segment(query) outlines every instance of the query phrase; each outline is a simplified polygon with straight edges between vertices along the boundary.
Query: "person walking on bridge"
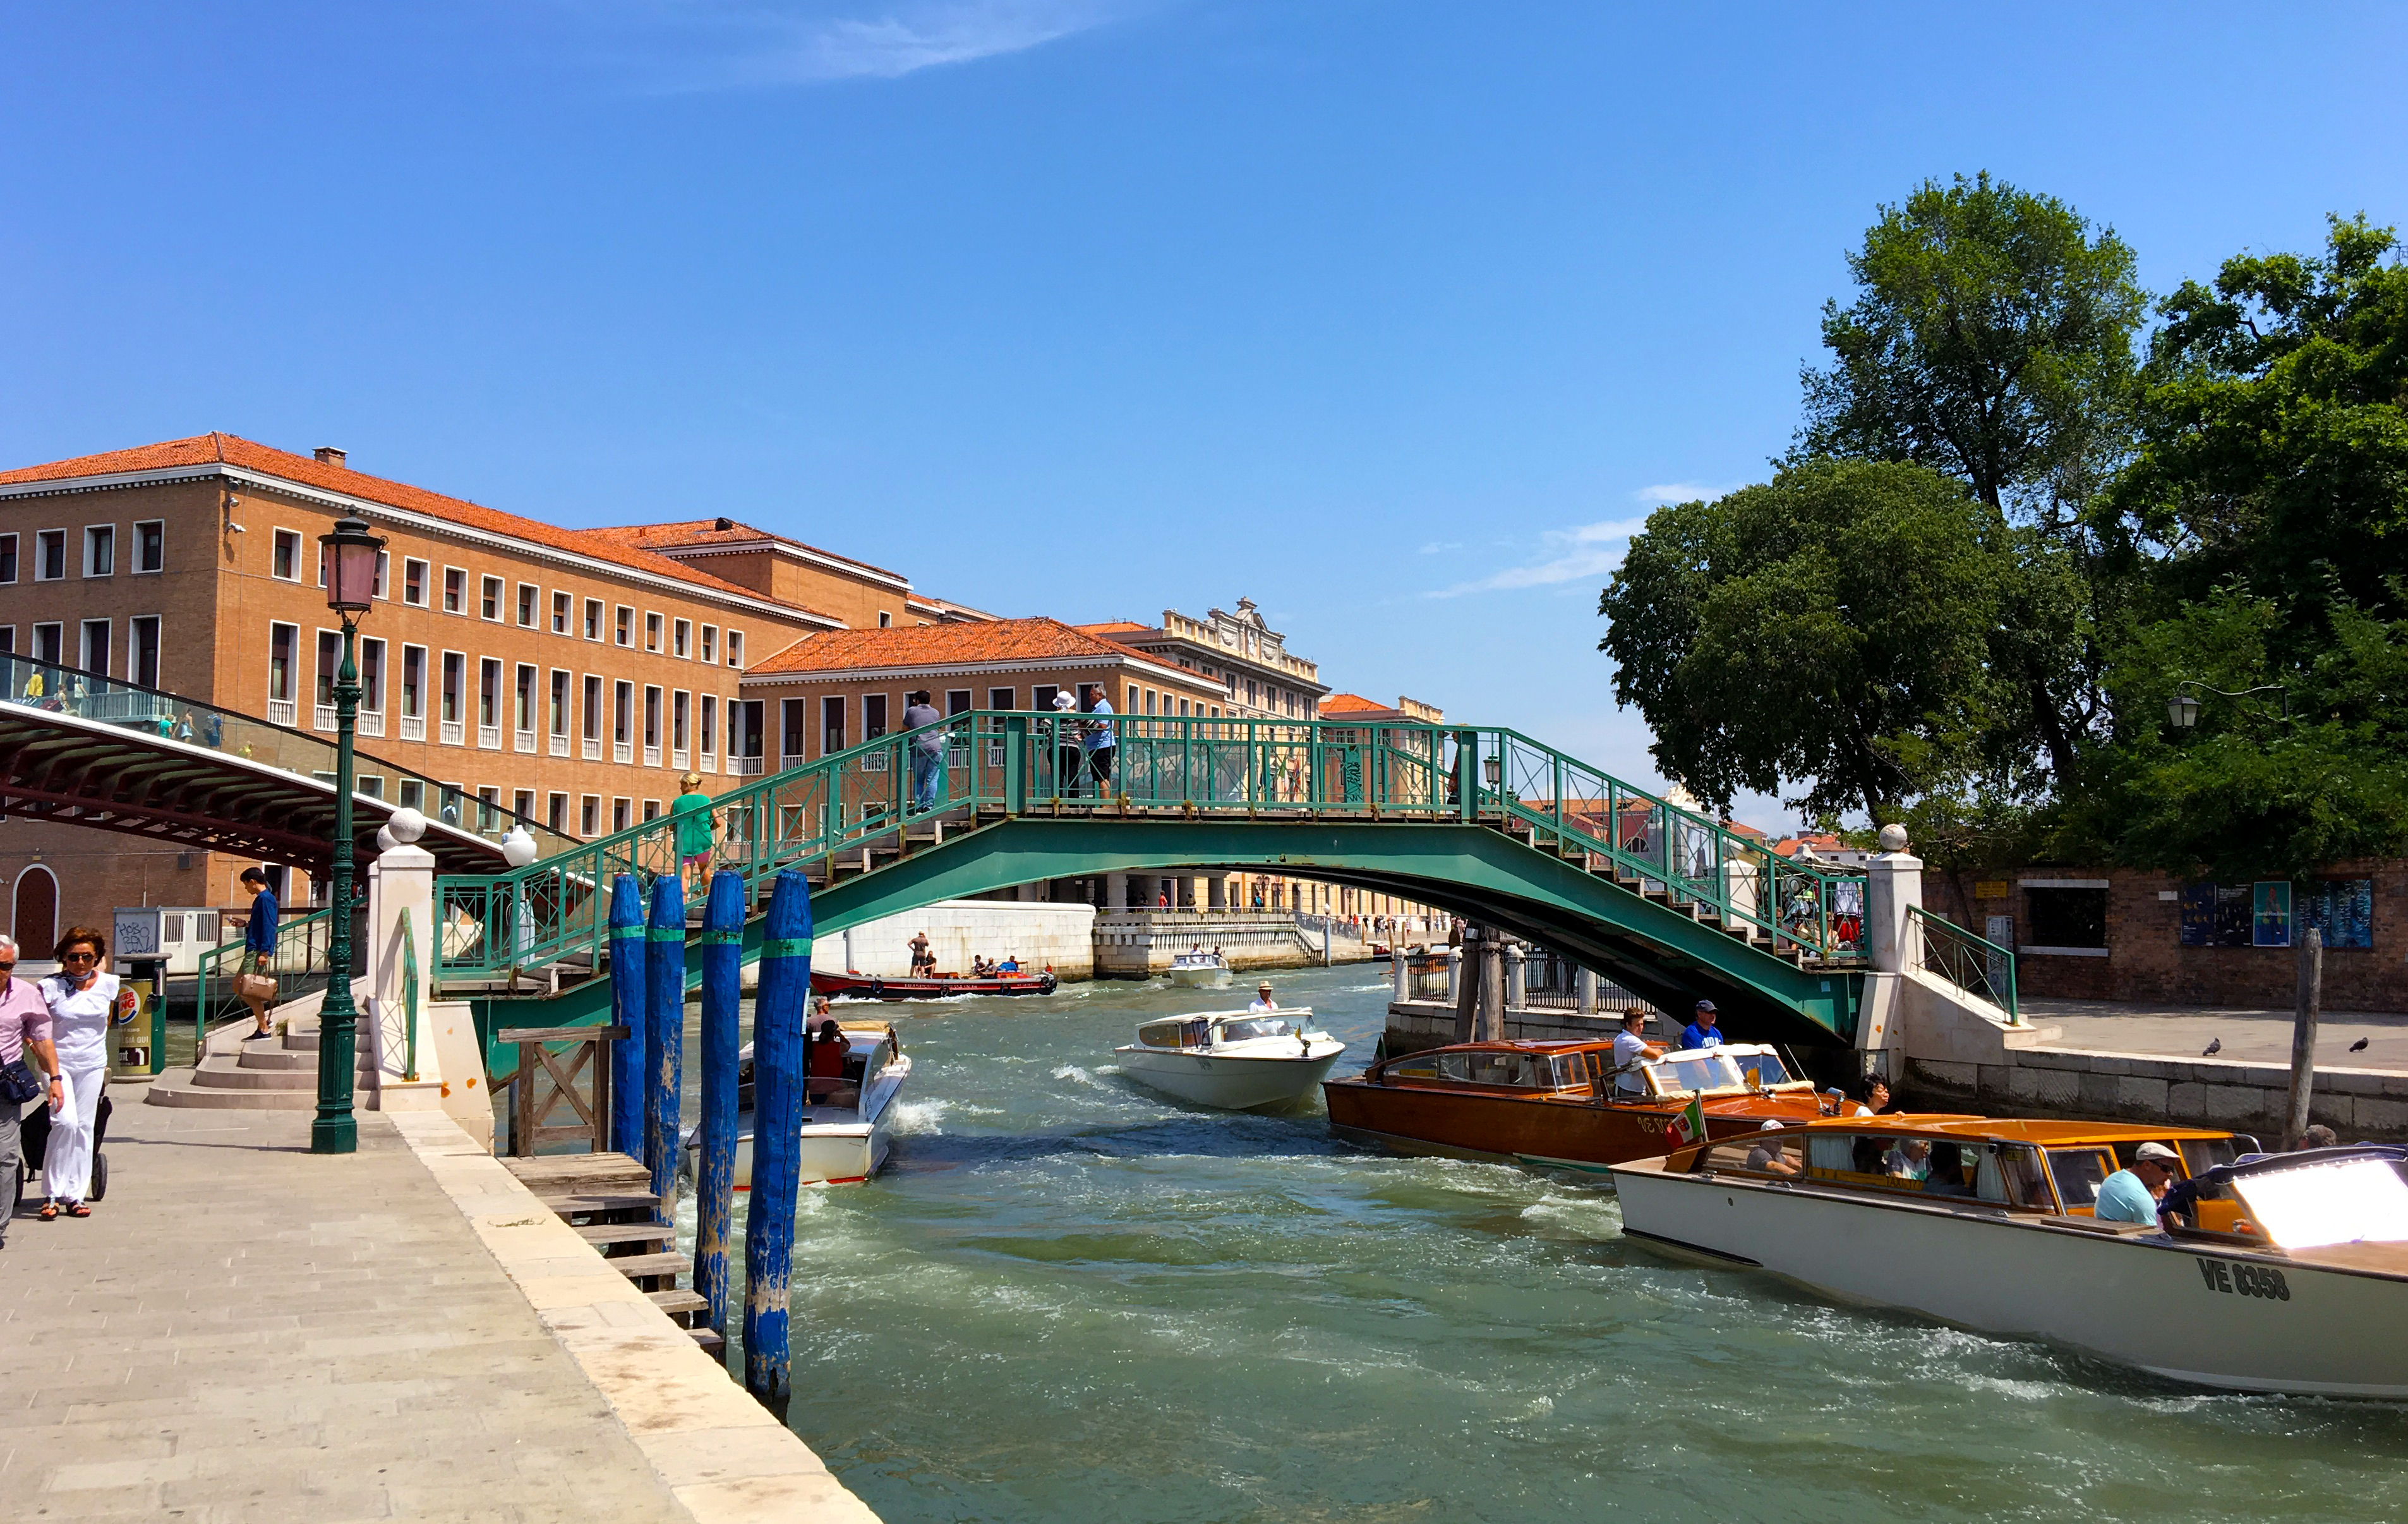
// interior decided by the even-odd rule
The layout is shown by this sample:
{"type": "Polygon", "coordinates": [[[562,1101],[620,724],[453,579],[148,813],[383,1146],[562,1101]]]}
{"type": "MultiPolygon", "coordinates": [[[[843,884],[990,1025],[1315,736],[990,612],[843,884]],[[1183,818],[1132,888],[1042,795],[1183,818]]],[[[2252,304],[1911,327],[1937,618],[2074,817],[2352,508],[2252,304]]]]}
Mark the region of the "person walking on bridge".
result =
{"type": "Polygon", "coordinates": [[[1106,689],[1099,685],[1088,713],[1092,716],[1086,723],[1084,741],[1089,766],[1096,782],[1099,798],[1109,799],[1112,791],[1112,773],[1117,746],[1116,729],[1111,717],[1115,712],[1110,703],[1106,689]]]}
{"type": "Polygon", "coordinates": [[[688,898],[699,897],[708,890],[718,822],[711,809],[711,798],[701,791],[702,778],[691,770],[681,779],[681,792],[670,804],[682,880],[688,882],[688,898]]]}
{"type": "MultiPolygon", "coordinates": [[[[255,893],[244,934],[244,949],[237,970],[237,975],[261,975],[272,980],[275,970],[280,908],[263,870],[253,865],[240,874],[240,884],[255,893]]],[[[255,1023],[255,1031],[246,1035],[245,1042],[272,1036],[270,1011],[273,997],[254,998],[245,995],[255,1023]]]]}
{"type": "MultiPolygon", "coordinates": [[[[943,730],[930,729],[912,737],[910,755],[912,807],[917,812],[936,809],[944,775],[944,754],[948,737],[943,730]]],[[[931,703],[928,690],[918,690],[910,694],[901,720],[907,731],[920,731],[922,727],[937,726],[944,717],[931,703]]]]}
{"type": "MultiPolygon", "coordinates": [[[[0,1170],[6,1170],[13,1202],[22,1172],[20,1124],[21,1107],[26,1100],[55,1105],[61,1095],[50,1010],[35,984],[13,975],[21,953],[15,941],[0,934],[0,1170]],[[33,1086],[33,1095],[24,1095],[23,1085],[33,1086]],[[11,1098],[12,1081],[19,1087],[11,1098]]],[[[0,1244],[5,1244],[7,1217],[0,1217],[0,1244]]]]}

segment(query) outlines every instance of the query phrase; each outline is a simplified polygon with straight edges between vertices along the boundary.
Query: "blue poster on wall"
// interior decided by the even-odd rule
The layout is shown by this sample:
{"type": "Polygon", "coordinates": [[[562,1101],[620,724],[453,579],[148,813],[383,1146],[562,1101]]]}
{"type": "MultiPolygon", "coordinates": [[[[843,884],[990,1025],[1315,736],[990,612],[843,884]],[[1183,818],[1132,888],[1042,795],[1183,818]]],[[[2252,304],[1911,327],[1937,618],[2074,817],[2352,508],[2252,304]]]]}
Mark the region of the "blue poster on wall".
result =
{"type": "Polygon", "coordinates": [[[2180,892],[2180,945],[2186,947],[2247,947],[2254,944],[2251,886],[2244,884],[2221,884],[2202,883],[2184,885],[2180,892]]]}
{"type": "Polygon", "coordinates": [[[2292,925],[2292,884],[2284,881],[2259,881],[2254,884],[2253,945],[2263,947],[2286,947],[2291,945],[2292,925]]]}
{"type": "Polygon", "coordinates": [[[2372,947],[2372,879],[2349,879],[2314,881],[2302,886],[2300,910],[2303,925],[2321,930],[2325,947],[2367,949],[2372,947]]]}

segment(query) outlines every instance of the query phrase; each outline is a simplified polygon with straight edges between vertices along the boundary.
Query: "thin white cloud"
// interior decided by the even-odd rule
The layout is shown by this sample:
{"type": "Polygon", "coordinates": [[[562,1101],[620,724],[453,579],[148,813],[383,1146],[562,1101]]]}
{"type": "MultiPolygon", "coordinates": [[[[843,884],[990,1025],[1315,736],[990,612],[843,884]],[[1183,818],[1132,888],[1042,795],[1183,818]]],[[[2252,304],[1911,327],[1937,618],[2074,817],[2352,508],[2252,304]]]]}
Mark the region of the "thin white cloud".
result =
{"type": "Polygon", "coordinates": [[[1743,483],[1731,483],[1719,486],[1685,482],[1648,485],[1632,493],[1633,500],[1651,504],[1667,505],[1699,500],[1712,501],[1728,494],[1743,483]]]}
{"type": "Polygon", "coordinates": [[[1178,0],[555,0],[593,22],[614,28],[624,40],[620,62],[651,76],[652,87],[676,92],[897,79],[925,69],[1021,52],[1174,3],[1178,0]]]}
{"type": "Polygon", "coordinates": [[[822,82],[848,79],[895,79],[922,69],[1023,51],[1121,19],[1140,7],[1126,0],[957,0],[948,4],[906,4],[874,16],[833,18],[804,24],[779,71],[796,82],[822,82]]]}
{"type": "Polygon", "coordinates": [[[1443,542],[1432,540],[1419,547],[1418,554],[1434,554],[1462,549],[1462,542],[1451,541],[1443,542]]]}
{"type": "Polygon", "coordinates": [[[1604,521],[1560,530],[1549,530],[1541,537],[1541,558],[1527,564],[1507,568],[1426,595],[1432,597],[1454,597],[1477,593],[1531,588],[1603,578],[1618,566],[1630,536],[1644,526],[1643,517],[1604,521]]]}

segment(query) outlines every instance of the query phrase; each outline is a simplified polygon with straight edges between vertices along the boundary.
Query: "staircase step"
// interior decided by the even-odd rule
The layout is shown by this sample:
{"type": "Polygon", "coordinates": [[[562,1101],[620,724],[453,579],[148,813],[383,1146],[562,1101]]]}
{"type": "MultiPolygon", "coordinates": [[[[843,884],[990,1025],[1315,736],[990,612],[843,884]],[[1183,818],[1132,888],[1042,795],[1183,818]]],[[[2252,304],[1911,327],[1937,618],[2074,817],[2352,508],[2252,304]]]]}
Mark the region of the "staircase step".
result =
{"type": "Polygon", "coordinates": [[[686,1330],[702,1351],[712,1356],[724,1356],[726,1346],[726,1341],[720,1333],[707,1328],[691,1328],[686,1330]]]}
{"type": "Polygon", "coordinates": [[[300,1089],[248,1089],[195,1087],[192,1083],[193,1071],[169,1070],[146,1087],[145,1103],[187,1108],[238,1110],[313,1110],[316,1102],[314,1084],[300,1089]]]}
{"type": "Polygon", "coordinates": [[[648,1192],[618,1194],[576,1194],[538,1198],[544,1206],[562,1217],[622,1215],[639,1212],[649,1214],[657,1210],[660,1201],[656,1195],[648,1192]]]}
{"type": "Polygon", "coordinates": [[[693,1260],[684,1255],[673,1253],[655,1253],[609,1258],[607,1263],[631,1279],[684,1274],[693,1271],[693,1260]]]}
{"type": "Polygon", "coordinates": [[[665,1244],[674,1241],[675,1229],[666,1224],[605,1224],[581,1227],[576,1229],[587,1243],[605,1249],[624,1244],[665,1244]]]}
{"type": "Polygon", "coordinates": [[[693,1291],[681,1289],[672,1289],[647,1293],[647,1300],[672,1316],[701,1311],[708,1307],[707,1300],[693,1291]]]}

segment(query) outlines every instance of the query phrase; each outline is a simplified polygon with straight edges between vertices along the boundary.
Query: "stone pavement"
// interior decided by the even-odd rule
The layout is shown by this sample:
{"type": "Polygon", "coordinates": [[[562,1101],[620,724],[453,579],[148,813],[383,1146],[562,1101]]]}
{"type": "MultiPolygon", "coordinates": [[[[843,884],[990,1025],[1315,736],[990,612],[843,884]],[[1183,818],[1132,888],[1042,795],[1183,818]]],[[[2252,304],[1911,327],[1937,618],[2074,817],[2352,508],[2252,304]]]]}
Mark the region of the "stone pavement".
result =
{"type": "MultiPolygon", "coordinates": [[[[710,1456],[684,1459],[685,1475],[664,1474],[657,1433],[708,1421],[703,1438],[724,1446],[731,1392],[746,1422],[767,1419],[733,1384],[718,1393],[680,1364],[661,1382],[662,1361],[709,1362],[689,1342],[656,1353],[619,1341],[618,1395],[605,1396],[582,1356],[552,1329],[466,1215],[471,1208],[384,1114],[360,1114],[360,1152],[345,1158],[308,1155],[308,1114],[186,1111],[139,1105],[130,1086],[113,1086],[109,1192],[89,1219],[14,1220],[0,1265],[0,1515],[28,1520],[144,1517],[338,1524],[353,1519],[679,1521],[765,1517],[724,1497],[689,1499],[687,1482],[713,1479],[710,1456]],[[629,1419],[627,1390],[652,1395],[653,1408],[629,1419]]],[[[535,1202],[488,1157],[442,1166],[527,1219],[535,1202]]],[[[870,1517],[819,1470],[813,1488],[851,1518],[870,1517]]],[[[588,1285],[631,1287],[593,1260],[565,1265],[588,1285]]],[[[780,1427],[783,1470],[818,1462],[780,1427]]],[[[767,1434],[742,1429],[754,1455],[735,1474],[756,1475],[767,1434]]],[[[643,1303],[623,1309],[624,1323],[667,1322],[643,1303]]]]}
{"type": "MultiPolygon", "coordinates": [[[[2222,1042],[2216,1057],[2229,1061],[2289,1066],[2294,1014],[2289,1009],[2209,1008],[2081,1000],[2027,999],[2019,1004],[2025,1021],[2063,1028],[2052,1046],[2175,1057],[2199,1057],[2213,1040],[2222,1042]]],[[[2325,1012],[2319,1020],[2316,1065],[2321,1068],[2408,1071],[2408,1014],[2325,1012]],[[2363,1052],[2349,1053],[2350,1045],[2362,1038],[2370,1044],[2363,1052]]]]}

